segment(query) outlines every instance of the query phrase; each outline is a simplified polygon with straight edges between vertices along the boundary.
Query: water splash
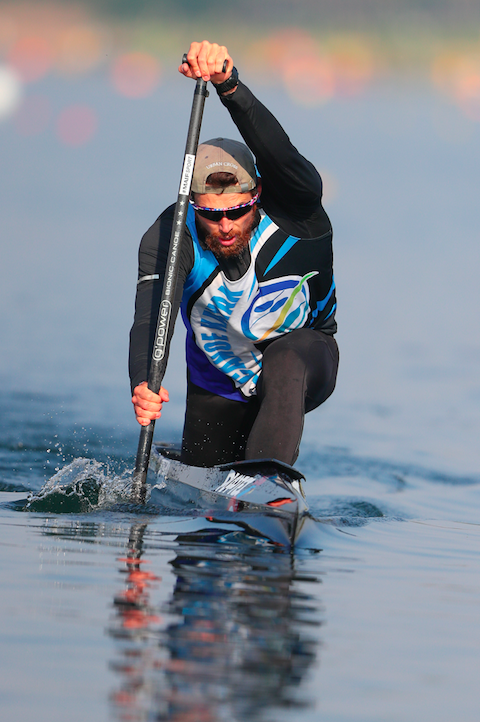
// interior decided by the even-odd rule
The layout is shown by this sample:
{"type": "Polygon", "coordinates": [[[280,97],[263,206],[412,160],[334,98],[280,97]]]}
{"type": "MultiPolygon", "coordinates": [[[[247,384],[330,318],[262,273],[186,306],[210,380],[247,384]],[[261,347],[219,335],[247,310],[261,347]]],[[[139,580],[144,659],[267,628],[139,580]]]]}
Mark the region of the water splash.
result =
{"type": "Polygon", "coordinates": [[[126,471],[119,475],[113,474],[110,470],[108,464],[99,462],[94,459],[77,458],[60,470],[45,483],[39,492],[30,496],[23,507],[24,511],[56,513],[86,513],[101,509],[111,508],[116,505],[129,502],[131,487],[131,472],[126,471]]]}

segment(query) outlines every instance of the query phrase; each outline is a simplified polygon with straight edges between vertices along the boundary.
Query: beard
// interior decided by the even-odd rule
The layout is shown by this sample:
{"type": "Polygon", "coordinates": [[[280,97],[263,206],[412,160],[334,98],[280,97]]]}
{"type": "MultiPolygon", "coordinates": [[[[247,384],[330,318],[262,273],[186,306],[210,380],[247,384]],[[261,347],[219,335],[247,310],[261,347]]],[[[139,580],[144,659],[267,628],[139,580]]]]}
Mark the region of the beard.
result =
{"type": "Polygon", "coordinates": [[[245,228],[243,232],[239,234],[231,234],[226,236],[222,236],[222,240],[228,240],[232,238],[236,235],[237,237],[236,242],[230,246],[224,248],[219,239],[221,234],[213,234],[205,235],[204,241],[206,245],[216,256],[220,256],[226,258],[232,258],[241,256],[248,245],[253,231],[260,222],[260,213],[256,208],[251,224],[245,228]]]}

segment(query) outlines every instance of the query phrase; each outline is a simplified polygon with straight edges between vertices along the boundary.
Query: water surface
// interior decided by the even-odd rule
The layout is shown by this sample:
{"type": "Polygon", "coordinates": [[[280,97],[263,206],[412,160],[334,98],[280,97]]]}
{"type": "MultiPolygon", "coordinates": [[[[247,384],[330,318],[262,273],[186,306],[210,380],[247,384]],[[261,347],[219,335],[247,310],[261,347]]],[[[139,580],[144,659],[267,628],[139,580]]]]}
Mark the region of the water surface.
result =
{"type": "MultiPolygon", "coordinates": [[[[477,719],[480,579],[480,529],[477,516],[480,488],[478,476],[456,476],[422,467],[359,457],[340,449],[305,446],[298,466],[307,476],[306,490],[318,531],[315,547],[291,552],[226,526],[207,525],[199,518],[145,514],[129,505],[123,491],[128,481],[136,438],[106,425],[82,427],[71,412],[70,423],[59,422],[53,397],[43,396],[39,405],[31,404],[29,425],[9,421],[1,454],[3,490],[0,494],[0,538],[3,574],[0,581],[2,658],[2,720],[39,720],[82,719],[252,720],[415,720],[419,717],[477,719]],[[57,499],[50,512],[19,511],[29,489],[38,492],[44,481],[76,479],[90,480],[116,493],[93,498],[80,489],[75,500],[89,498],[84,513],[60,513],[57,499]],[[47,421],[42,411],[47,405],[53,411],[47,421]]],[[[18,394],[3,396],[9,406],[19,402],[18,394]]]]}

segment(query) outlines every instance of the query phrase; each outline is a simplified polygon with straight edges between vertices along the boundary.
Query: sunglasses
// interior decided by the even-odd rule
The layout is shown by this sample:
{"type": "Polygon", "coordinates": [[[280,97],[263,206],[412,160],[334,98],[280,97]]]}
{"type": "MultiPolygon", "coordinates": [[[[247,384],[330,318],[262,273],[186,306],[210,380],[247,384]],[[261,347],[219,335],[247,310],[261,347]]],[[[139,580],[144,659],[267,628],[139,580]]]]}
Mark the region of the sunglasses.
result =
{"type": "Polygon", "coordinates": [[[229,220],[236,220],[247,214],[255,204],[259,197],[258,192],[251,200],[246,203],[231,207],[222,209],[214,208],[208,208],[199,206],[190,199],[190,202],[198,215],[210,221],[216,222],[220,222],[224,216],[229,220]]]}

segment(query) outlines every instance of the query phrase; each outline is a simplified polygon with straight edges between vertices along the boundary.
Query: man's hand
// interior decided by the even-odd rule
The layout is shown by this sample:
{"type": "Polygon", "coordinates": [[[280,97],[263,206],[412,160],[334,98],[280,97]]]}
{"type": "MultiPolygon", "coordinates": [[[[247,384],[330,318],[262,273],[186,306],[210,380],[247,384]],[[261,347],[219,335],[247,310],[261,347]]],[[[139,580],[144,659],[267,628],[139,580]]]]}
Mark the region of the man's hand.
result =
{"type": "Polygon", "coordinates": [[[206,81],[210,80],[215,84],[219,84],[225,81],[230,77],[234,63],[228,52],[227,47],[206,41],[201,42],[192,42],[189,50],[187,54],[188,63],[182,63],[179,67],[179,72],[189,78],[197,79],[202,78],[206,81]],[[227,67],[226,72],[223,72],[223,66],[226,59],[227,61],[227,67]]]}
{"type": "Polygon", "coordinates": [[[134,407],[136,418],[139,424],[143,426],[149,425],[151,421],[158,419],[161,415],[161,410],[164,402],[169,402],[169,395],[167,390],[161,387],[159,394],[156,394],[148,388],[147,382],[143,382],[134,389],[132,400],[134,407]]]}

